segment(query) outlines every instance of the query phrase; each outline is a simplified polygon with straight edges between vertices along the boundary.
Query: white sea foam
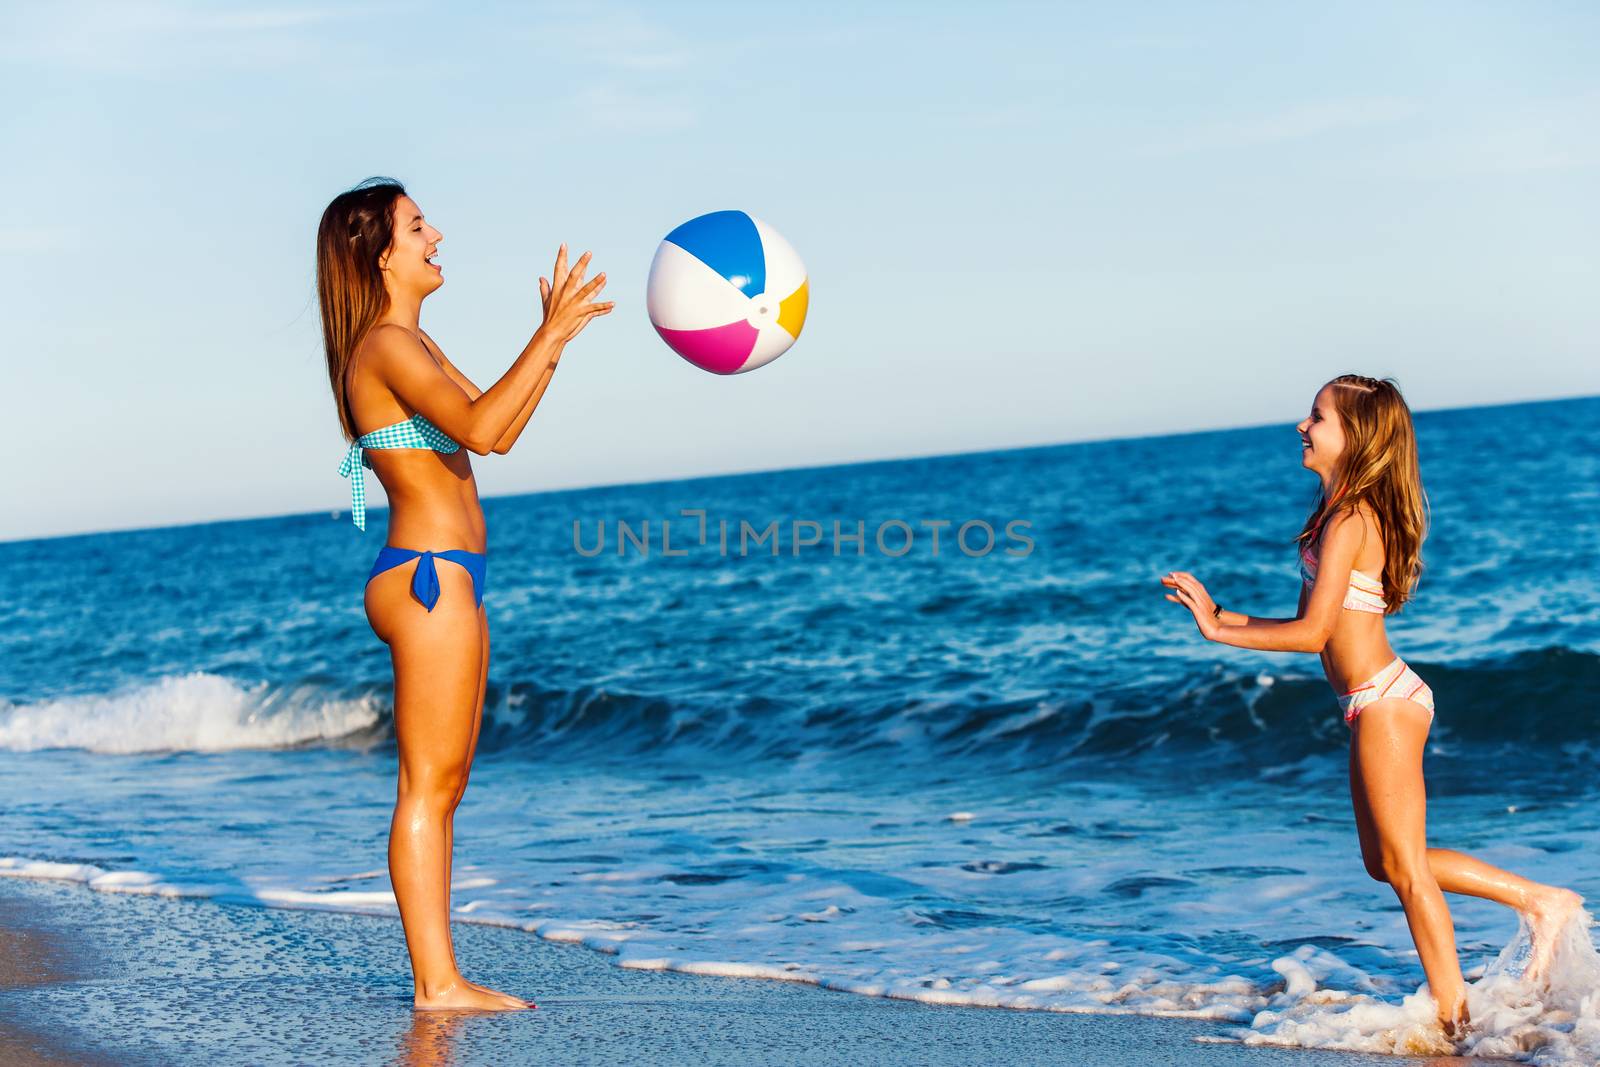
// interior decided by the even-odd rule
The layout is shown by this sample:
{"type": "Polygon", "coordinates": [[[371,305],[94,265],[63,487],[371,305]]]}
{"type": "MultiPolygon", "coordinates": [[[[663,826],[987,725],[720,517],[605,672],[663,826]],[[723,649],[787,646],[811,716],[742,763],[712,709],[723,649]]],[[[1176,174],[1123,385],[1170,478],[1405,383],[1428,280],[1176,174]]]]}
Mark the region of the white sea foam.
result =
{"type": "Polygon", "coordinates": [[[1514,1060],[1545,1066],[1600,1063],[1600,960],[1588,931],[1594,920],[1579,911],[1559,930],[1547,977],[1537,984],[1522,977],[1532,944],[1526,922],[1481,978],[1466,987],[1471,1025],[1462,1041],[1451,1042],[1437,1023],[1437,1007],[1426,986],[1396,1004],[1322,986],[1323,975],[1305,965],[1312,952],[1274,962],[1273,967],[1286,977],[1286,987],[1246,1028],[1232,1032],[1231,1039],[1247,1044],[1409,1055],[1463,1055],[1514,1060]]]}
{"type": "Polygon", "coordinates": [[[252,748],[276,748],[341,737],[374,725],[380,719],[376,697],[332,701],[314,687],[274,688],[264,681],[250,686],[205,671],[186,674],[164,677],[148,684],[115,693],[64,697],[31,704],[16,704],[0,699],[0,750],[23,751],[56,748],[75,748],[102,753],[121,754],[160,751],[218,751],[252,748]]]}
{"type": "Polygon", "coordinates": [[[203,885],[185,885],[169,881],[156,874],[132,870],[109,871],[91,864],[79,864],[34,860],[18,857],[0,857],[0,877],[77,882],[97,891],[145,895],[207,897],[215,895],[215,888],[203,885]]]}

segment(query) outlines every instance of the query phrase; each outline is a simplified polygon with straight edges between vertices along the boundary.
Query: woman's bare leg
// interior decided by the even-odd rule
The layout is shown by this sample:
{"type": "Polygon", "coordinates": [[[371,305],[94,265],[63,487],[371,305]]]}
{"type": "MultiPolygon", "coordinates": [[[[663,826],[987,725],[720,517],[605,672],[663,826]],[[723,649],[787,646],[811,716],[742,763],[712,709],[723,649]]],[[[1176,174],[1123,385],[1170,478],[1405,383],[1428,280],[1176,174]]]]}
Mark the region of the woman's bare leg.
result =
{"type": "Polygon", "coordinates": [[[440,597],[431,613],[414,601],[409,588],[414,565],[398,567],[372,580],[367,587],[367,608],[376,632],[390,645],[395,673],[395,731],[400,753],[397,801],[390,834],[389,867],[411,957],[417,1008],[515,1009],[528,1007],[528,1001],[468,984],[456,966],[449,929],[449,822],[465,783],[482,685],[483,617],[474,602],[469,575],[461,568],[439,566],[440,597]]]}
{"type": "Polygon", "coordinates": [[[1370,817],[1371,846],[1375,851],[1382,880],[1390,884],[1405,911],[1407,921],[1446,1032],[1454,1034],[1467,1020],[1464,983],[1458,960],[1451,916],[1429,861],[1425,832],[1426,795],[1422,771],[1422,756],[1430,722],[1428,710],[1408,699],[1384,699],[1365,706],[1355,721],[1352,740],[1354,769],[1353,782],[1370,817]]]}
{"type": "MultiPolygon", "coordinates": [[[[453,822],[455,811],[460,804],[465,793],[478,738],[480,733],[490,654],[489,647],[489,628],[485,609],[479,607],[480,632],[482,639],[482,659],[473,725],[466,757],[466,769],[445,825],[445,855],[446,859],[445,880],[447,905],[450,900],[450,888],[452,884],[453,852],[453,822]]],[[[468,984],[477,989],[494,992],[476,983],[466,980],[468,984]]]]}

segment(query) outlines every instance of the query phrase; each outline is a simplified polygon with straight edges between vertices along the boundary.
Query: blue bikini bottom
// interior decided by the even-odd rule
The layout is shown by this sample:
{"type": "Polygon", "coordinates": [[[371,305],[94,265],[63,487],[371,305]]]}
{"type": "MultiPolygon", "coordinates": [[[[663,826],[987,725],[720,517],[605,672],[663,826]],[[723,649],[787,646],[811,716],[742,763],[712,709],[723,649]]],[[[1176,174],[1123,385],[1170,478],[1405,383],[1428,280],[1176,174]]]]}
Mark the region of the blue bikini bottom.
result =
{"type": "Polygon", "coordinates": [[[434,562],[436,558],[452,562],[466,569],[471,576],[476,604],[481,607],[486,584],[486,554],[457,549],[434,551],[419,551],[384,545],[379,553],[367,581],[388,570],[420,557],[412,582],[412,591],[431,613],[440,595],[440,586],[434,562]]]}

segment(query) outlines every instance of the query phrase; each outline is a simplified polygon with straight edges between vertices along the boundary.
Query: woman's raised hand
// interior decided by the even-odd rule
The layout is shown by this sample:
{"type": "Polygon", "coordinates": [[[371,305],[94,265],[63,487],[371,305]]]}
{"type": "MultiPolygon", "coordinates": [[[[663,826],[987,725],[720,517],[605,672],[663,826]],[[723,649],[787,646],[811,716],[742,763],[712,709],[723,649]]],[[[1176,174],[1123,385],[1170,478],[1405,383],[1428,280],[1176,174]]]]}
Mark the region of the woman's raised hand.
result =
{"type": "Polygon", "coordinates": [[[539,278],[543,316],[540,330],[551,330],[551,336],[561,343],[569,341],[580,332],[592,317],[609,313],[614,302],[591,303],[590,299],[605,285],[605,276],[603,272],[586,284],[581,283],[591,253],[586,251],[569,271],[566,261],[566,246],[563,242],[559,250],[551,280],[539,278]]]}

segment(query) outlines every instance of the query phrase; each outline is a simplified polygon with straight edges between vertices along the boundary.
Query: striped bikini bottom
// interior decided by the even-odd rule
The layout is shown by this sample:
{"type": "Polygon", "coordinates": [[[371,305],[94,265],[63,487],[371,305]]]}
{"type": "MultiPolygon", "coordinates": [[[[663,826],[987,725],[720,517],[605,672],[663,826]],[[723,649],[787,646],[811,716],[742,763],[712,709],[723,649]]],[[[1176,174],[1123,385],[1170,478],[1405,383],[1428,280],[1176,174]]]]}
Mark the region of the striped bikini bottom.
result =
{"type": "Polygon", "coordinates": [[[1397,697],[1412,700],[1428,710],[1431,718],[1434,712],[1434,702],[1431,689],[1398,655],[1392,662],[1367,681],[1337,698],[1347,724],[1353,729],[1354,721],[1363,707],[1378,700],[1397,697]]]}

